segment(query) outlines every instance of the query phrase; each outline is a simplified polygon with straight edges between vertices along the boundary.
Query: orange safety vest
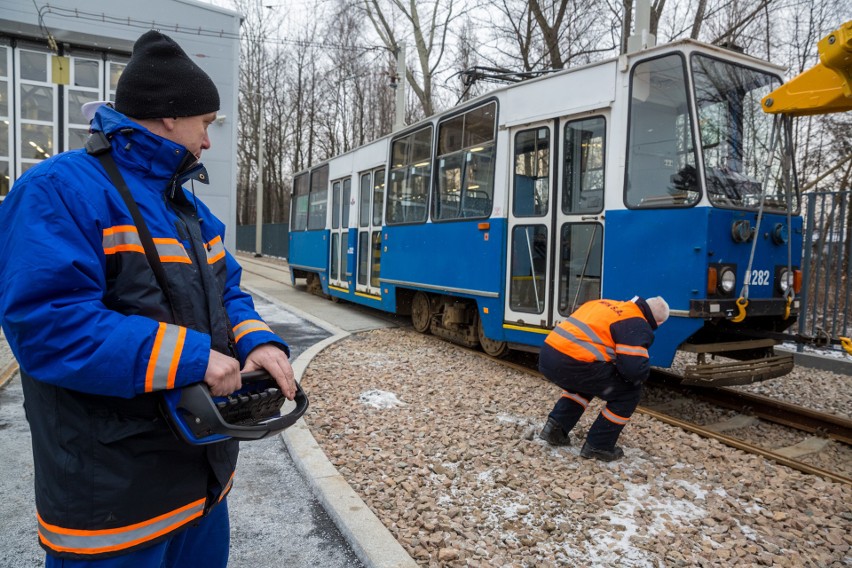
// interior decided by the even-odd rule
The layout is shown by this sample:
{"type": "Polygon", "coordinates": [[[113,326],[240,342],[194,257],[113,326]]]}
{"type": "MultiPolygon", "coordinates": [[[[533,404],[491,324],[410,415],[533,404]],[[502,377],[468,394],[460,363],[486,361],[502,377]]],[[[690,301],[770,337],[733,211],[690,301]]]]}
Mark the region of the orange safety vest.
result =
{"type": "Polygon", "coordinates": [[[602,299],[586,302],[566,320],[562,322],[547,336],[545,343],[566,356],[581,362],[611,362],[620,354],[649,358],[647,348],[633,345],[617,344],[612,336],[611,327],[615,323],[633,318],[639,318],[645,323],[645,317],[640,307],[632,301],[625,302],[602,299]]]}

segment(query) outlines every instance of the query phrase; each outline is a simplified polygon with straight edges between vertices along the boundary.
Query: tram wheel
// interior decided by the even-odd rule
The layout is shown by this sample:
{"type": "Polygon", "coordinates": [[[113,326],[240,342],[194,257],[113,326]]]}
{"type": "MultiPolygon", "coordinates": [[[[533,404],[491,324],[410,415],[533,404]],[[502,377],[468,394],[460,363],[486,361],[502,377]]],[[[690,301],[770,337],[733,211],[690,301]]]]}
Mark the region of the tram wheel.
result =
{"type": "Polygon", "coordinates": [[[477,315],[476,321],[478,339],[483,351],[490,356],[497,358],[501,358],[508,354],[509,350],[508,342],[493,340],[485,336],[481,318],[477,315]]]}
{"type": "Polygon", "coordinates": [[[432,314],[431,303],[427,294],[417,291],[414,296],[412,302],[411,316],[412,324],[415,330],[421,333],[430,333],[432,314]]]}

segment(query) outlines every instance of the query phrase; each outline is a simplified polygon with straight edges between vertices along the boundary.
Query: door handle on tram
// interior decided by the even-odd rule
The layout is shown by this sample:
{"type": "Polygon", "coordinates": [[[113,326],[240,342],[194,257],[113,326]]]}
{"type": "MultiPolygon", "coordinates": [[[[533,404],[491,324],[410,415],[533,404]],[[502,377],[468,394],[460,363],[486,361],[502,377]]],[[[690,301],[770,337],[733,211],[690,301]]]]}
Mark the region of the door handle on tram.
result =
{"type": "Polygon", "coordinates": [[[604,219],[604,215],[585,215],[587,216],[582,216],[581,219],[582,221],[595,220],[600,220],[604,219]]]}

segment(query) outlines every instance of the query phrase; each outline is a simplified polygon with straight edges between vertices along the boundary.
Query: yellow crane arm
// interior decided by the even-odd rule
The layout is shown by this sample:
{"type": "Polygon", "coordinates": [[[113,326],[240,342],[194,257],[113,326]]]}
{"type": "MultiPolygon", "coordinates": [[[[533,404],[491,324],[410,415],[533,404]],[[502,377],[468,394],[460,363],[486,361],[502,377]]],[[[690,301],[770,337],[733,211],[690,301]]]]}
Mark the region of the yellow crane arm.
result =
{"type": "Polygon", "coordinates": [[[820,62],[773,91],[763,98],[762,107],[765,112],[773,114],[781,113],[796,116],[852,111],[852,20],[845,23],[818,42],[818,50],[820,62]]]}

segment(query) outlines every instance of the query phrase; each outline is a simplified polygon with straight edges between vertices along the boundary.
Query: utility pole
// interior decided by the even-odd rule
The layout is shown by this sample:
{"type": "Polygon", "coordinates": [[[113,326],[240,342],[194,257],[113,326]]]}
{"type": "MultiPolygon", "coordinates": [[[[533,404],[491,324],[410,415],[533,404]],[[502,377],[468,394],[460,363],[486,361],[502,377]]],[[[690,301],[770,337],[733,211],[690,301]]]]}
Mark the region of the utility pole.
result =
{"type": "MultiPolygon", "coordinates": [[[[634,33],[628,37],[627,44],[627,52],[630,53],[642,50],[656,45],[656,36],[650,33],[650,27],[651,13],[650,0],[636,0],[636,8],[634,33]]],[[[629,24],[625,29],[629,31],[629,24]]]]}
{"type": "Polygon", "coordinates": [[[397,59],[397,67],[396,76],[397,74],[396,89],[395,114],[394,131],[401,130],[405,125],[405,88],[407,81],[406,75],[405,52],[405,48],[403,44],[398,44],[394,53],[397,59]]]}
{"type": "Polygon", "coordinates": [[[262,257],[262,251],[263,206],[263,176],[264,154],[264,138],[263,115],[263,96],[261,92],[256,93],[259,102],[258,121],[258,139],[257,158],[258,166],[256,195],[257,199],[256,212],[256,236],[255,257],[262,257]]]}

